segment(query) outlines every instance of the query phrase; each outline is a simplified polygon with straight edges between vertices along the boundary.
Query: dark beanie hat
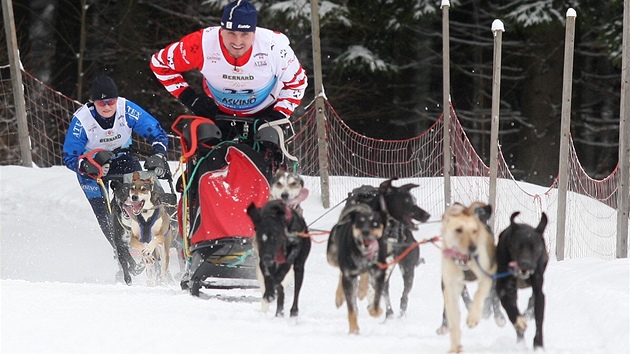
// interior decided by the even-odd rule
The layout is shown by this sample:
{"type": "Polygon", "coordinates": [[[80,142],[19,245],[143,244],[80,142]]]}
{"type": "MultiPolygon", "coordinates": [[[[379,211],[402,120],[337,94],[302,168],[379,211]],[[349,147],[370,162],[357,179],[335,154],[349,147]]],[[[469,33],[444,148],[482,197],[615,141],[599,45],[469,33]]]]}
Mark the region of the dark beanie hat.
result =
{"type": "Polygon", "coordinates": [[[246,0],[237,0],[225,6],[221,22],[221,27],[228,30],[246,32],[254,32],[257,24],[257,12],[254,6],[246,0]]]}
{"type": "Polygon", "coordinates": [[[114,80],[107,76],[99,76],[95,78],[92,88],[92,93],[91,100],[100,100],[118,97],[118,90],[114,80]]]}

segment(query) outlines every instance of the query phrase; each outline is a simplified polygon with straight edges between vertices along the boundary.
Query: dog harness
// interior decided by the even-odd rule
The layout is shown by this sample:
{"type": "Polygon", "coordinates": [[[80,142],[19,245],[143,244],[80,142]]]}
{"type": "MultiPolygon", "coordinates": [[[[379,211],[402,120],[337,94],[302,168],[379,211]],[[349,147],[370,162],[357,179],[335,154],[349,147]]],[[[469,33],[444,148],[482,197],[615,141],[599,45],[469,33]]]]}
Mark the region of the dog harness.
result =
{"type": "MultiPolygon", "coordinates": [[[[140,226],[140,242],[145,243],[149,243],[152,239],[151,229],[158,219],[160,213],[155,211],[148,220],[143,217],[142,212],[135,216],[140,226]]],[[[169,223],[169,227],[165,235],[166,237],[171,232],[171,228],[169,223]]]]}

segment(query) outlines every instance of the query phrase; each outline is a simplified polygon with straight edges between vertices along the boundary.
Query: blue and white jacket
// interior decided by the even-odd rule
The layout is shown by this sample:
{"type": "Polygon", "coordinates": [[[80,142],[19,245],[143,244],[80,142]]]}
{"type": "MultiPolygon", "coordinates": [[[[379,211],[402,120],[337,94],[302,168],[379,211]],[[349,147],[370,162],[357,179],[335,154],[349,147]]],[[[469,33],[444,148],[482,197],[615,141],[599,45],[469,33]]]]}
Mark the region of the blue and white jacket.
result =
{"type": "Polygon", "coordinates": [[[122,97],[118,97],[115,116],[108,118],[103,118],[97,112],[93,103],[86,103],[75,112],[69,126],[63,148],[63,161],[67,168],[78,173],[78,168],[80,161],[79,157],[84,154],[97,148],[112,151],[118,148],[129,148],[132,143],[132,132],[136,133],[151,143],[153,152],[166,155],[168,144],[168,136],[157,120],[151,115],[135,103],[122,97]]]}

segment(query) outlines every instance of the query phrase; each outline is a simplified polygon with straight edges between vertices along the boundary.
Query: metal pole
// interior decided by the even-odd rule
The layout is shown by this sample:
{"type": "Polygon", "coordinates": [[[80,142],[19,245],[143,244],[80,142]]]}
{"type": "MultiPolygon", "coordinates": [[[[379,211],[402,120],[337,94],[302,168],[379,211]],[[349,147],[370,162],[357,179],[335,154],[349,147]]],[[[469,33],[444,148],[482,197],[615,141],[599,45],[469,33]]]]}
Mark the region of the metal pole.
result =
{"type": "Polygon", "coordinates": [[[450,54],[449,39],[450,35],[449,30],[449,12],[450,4],[449,0],[442,0],[441,5],[443,17],[442,19],[443,57],[443,118],[444,122],[443,133],[443,159],[444,165],[443,169],[444,177],[444,197],[445,209],[451,204],[451,185],[450,181],[451,171],[451,163],[450,128],[450,54]]]}
{"type": "Polygon", "coordinates": [[[320,183],[322,203],[324,208],[330,208],[330,203],[328,157],[326,127],[325,107],[322,77],[321,51],[319,27],[318,0],[311,0],[312,37],[314,74],[315,84],[315,97],[318,143],[318,155],[320,171],[320,183]]]}
{"type": "Polygon", "coordinates": [[[620,117],[619,156],[619,176],[617,223],[617,235],[616,258],[627,258],[628,254],[628,227],[630,208],[630,103],[630,0],[625,0],[624,4],[622,49],[622,67],[620,117]]]}
{"type": "Polygon", "coordinates": [[[22,161],[22,165],[26,167],[32,167],[33,163],[30,146],[30,138],[28,130],[28,123],[26,117],[26,113],[23,84],[22,80],[18,46],[15,28],[14,17],[11,0],[2,0],[2,7],[5,30],[10,66],[10,70],[12,81],[13,95],[15,107],[15,112],[18,128],[18,136],[22,161]]]}
{"type": "Polygon", "coordinates": [[[574,9],[570,8],[566,15],[567,19],[566,24],[564,61],[563,86],[561,116],[561,131],[559,161],[558,192],[556,251],[557,260],[563,260],[565,256],[566,208],[568,177],[568,167],[570,135],[570,122],[572,85],[573,54],[574,50],[576,13],[574,9]]]}
{"type": "MultiPolygon", "coordinates": [[[[492,110],[491,131],[490,152],[489,199],[489,203],[496,210],[496,203],[497,197],[496,189],[498,170],[498,153],[499,143],[498,139],[499,133],[500,91],[501,73],[501,61],[502,33],[505,31],[503,22],[497,19],[492,22],[492,31],[494,35],[494,49],[493,72],[492,110]]],[[[492,212],[489,225],[494,225],[495,213],[492,212]]]]}

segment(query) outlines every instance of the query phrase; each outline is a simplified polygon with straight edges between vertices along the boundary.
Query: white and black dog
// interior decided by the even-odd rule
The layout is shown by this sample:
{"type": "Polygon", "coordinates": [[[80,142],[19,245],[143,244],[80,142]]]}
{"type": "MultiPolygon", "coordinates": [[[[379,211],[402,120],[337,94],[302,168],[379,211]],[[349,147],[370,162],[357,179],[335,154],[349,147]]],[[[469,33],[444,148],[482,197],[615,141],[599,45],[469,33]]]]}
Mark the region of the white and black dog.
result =
{"type": "Polygon", "coordinates": [[[288,207],[282,200],[271,200],[258,209],[253,202],[246,210],[253,223],[255,230],[255,236],[253,241],[254,249],[259,259],[257,273],[261,289],[263,293],[262,302],[262,311],[266,312],[272,300],[277,299],[276,317],[284,316],[284,282],[289,276],[291,270],[294,274],[294,293],[293,304],[290,311],[290,316],[295,318],[298,314],[298,299],[304,276],[304,267],[311,248],[311,239],[303,235],[309,231],[304,220],[295,209],[288,207]]]}
{"type": "Polygon", "coordinates": [[[298,173],[282,170],[278,170],[273,178],[270,189],[270,200],[280,200],[290,207],[296,210],[301,215],[304,213],[300,205],[308,196],[308,189],[304,188],[304,181],[298,173]]]}

